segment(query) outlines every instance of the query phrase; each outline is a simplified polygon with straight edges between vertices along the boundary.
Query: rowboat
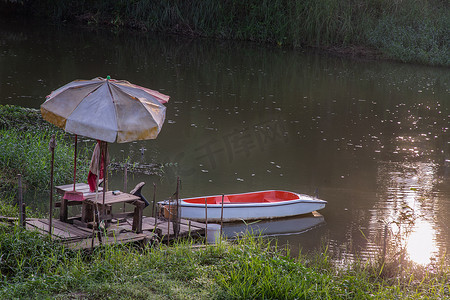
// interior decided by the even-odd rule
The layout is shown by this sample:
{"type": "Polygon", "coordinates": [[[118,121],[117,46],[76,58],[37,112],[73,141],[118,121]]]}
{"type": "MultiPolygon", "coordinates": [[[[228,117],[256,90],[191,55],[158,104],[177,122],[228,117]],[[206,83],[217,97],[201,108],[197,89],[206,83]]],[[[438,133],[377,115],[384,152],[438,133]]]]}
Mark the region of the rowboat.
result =
{"type": "MultiPolygon", "coordinates": [[[[323,200],[307,195],[287,191],[273,190],[262,191],[236,194],[207,196],[180,199],[178,203],[180,218],[197,221],[205,221],[207,217],[208,222],[230,222],[242,220],[256,220],[282,218],[310,213],[324,208],[327,202],[323,200]]],[[[170,211],[174,214],[177,206],[175,201],[163,201],[158,203],[168,212],[169,210],[168,206],[170,205],[170,211]]]]}

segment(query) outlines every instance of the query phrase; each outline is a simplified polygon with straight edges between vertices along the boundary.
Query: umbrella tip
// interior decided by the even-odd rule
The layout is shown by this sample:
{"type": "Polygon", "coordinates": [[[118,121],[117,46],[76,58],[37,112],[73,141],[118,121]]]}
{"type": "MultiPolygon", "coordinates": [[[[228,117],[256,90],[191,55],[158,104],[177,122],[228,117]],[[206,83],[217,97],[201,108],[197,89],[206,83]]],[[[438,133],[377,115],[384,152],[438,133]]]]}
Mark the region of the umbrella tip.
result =
{"type": "Polygon", "coordinates": [[[110,75],[107,75],[107,80],[110,80],[111,79],[110,75]]]}

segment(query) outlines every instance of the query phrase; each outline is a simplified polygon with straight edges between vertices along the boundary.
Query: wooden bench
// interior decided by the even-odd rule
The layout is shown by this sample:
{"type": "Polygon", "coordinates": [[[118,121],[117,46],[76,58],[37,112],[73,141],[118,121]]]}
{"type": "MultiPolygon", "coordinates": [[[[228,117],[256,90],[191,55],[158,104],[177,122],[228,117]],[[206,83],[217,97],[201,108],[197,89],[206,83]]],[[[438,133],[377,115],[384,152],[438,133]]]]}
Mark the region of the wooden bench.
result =
{"type": "MultiPolygon", "coordinates": [[[[141,182],[129,193],[120,192],[116,193],[111,191],[105,192],[105,202],[103,205],[103,187],[98,188],[99,191],[96,199],[96,193],[90,192],[89,185],[85,183],[76,183],[75,190],[83,193],[84,201],[75,201],[63,199],[59,202],[55,203],[55,206],[60,208],[60,220],[65,223],[69,222],[68,213],[68,206],[82,205],[81,214],[81,220],[70,220],[80,226],[86,226],[91,225],[94,220],[94,206],[98,206],[103,214],[101,216],[101,220],[109,221],[114,218],[120,218],[133,217],[133,230],[138,233],[142,232],[142,225],[143,209],[150,203],[141,195],[141,190],[145,183],[141,182]],[[134,206],[134,211],[114,214],[112,212],[112,204],[128,203],[134,206]]],[[[68,185],[56,186],[56,191],[63,196],[66,191],[73,191],[73,184],[66,184],[68,185]]]]}
{"type": "Polygon", "coordinates": [[[108,221],[114,218],[123,218],[133,216],[133,222],[132,229],[137,233],[142,233],[142,225],[143,211],[145,204],[139,196],[122,192],[115,192],[109,191],[105,193],[105,199],[103,204],[103,194],[100,194],[98,198],[91,196],[87,197],[82,203],[82,212],[81,223],[87,224],[94,221],[95,217],[94,214],[97,206],[100,212],[105,212],[101,215],[101,219],[108,221]],[[133,205],[135,207],[133,212],[127,212],[115,214],[112,213],[112,204],[121,204],[126,203],[133,205]]]}

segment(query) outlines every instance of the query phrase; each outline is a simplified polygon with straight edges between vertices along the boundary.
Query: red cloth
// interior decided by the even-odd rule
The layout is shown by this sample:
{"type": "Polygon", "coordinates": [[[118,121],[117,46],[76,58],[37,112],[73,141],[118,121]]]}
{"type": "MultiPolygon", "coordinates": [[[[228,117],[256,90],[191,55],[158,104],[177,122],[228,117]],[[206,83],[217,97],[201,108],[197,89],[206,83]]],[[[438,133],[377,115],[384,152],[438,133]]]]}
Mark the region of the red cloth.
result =
{"type": "Polygon", "coordinates": [[[96,180],[97,176],[90,171],[89,170],[88,179],[87,179],[90,189],[91,192],[94,192],[96,187],[96,180]]]}
{"type": "Polygon", "coordinates": [[[99,174],[99,179],[105,178],[104,177],[104,155],[102,147],[101,141],[97,141],[97,143],[93,153],[89,172],[87,181],[89,185],[90,189],[91,192],[95,192],[97,183],[97,171],[99,174]],[[99,155],[101,158],[100,164],[100,168],[98,171],[98,165],[99,155]]]}

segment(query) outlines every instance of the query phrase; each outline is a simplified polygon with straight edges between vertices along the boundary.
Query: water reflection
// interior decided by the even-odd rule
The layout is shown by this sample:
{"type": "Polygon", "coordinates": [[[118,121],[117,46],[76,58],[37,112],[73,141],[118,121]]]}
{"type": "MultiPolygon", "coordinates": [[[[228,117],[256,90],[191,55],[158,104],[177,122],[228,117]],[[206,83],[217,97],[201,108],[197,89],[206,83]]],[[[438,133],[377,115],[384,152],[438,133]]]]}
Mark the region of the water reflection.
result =
{"type": "Polygon", "coordinates": [[[409,257],[409,259],[419,264],[424,265],[431,263],[438,253],[438,249],[436,241],[436,232],[434,228],[432,223],[424,220],[418,220],[412,230],[405,242],[406,246],[407,254],[409,257]]]}
{"type": "Polygon", "coordinates": [[[283,235],[300,234],[326,224],[323,216],[319,214],[314,215],[312,214],[307,215],[288,218],[284,218],[275,220],[271,220],[248,222],[244,222],[224,223],[222,229],[223,235],[229,238],[233,238],[247,234],[257,235],[262,236],[283,235]]]}
{"type": "MultiPolygon", "coordinates": [[[[394,251],[405,249],[410,260],[420,264],[429,264],[438,254],[443,254],[439,246],[442,245],[442,241],[437,241],[437,229],[435,225],[440,212],[437,205],[438,195],[434,192],[439,181],[436,173],[437,169],[437,165],[433,163],[424,163],[420,162],[410,163],[394,163],[384,163],[380,166],[379,173],[380,183],[386,191],[382,195],[388,199],[384,199],[378,203],[379,207],[373,217],[374,224],[376,219],[381,220],[385,223],[389,224],[391,234],[388,240],[394,247],[394,251]]],[[[371,229],[376,233],[380,230],[379,226],[375,226],[371,229]]]]}

